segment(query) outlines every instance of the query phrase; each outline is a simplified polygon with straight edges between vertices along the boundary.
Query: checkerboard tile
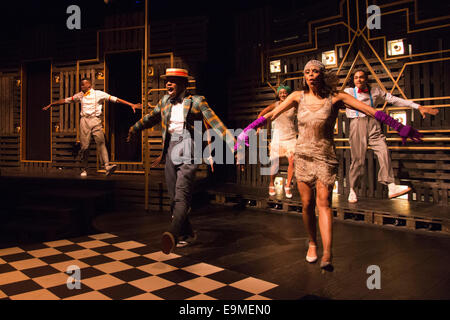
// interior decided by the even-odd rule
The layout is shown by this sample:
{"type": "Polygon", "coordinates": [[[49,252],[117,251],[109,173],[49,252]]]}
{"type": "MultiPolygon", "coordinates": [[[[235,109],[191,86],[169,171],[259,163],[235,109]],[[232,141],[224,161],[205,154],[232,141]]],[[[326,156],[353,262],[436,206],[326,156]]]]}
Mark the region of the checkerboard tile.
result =
{"type": "Polygon", "coordinates": [[[204,276],[212,274],[224,270],[221,268],[217,267],[204,263],[200,263],[186,267],[183,268],[183,270],[196,274],[200,276],[204,276]]]}
{"type": "Polygon", "coordinates": [[[12,248],[0,249],[0,257],[7,255],[15,254],[24,252],[24,250],[18,247],[14,247],[12,248]]]}
{"type": "Polygon", "coordinates": [[[185,300],[218,300],[216,299],[204,294],[200,294],[195,296],[194,296],[187,299],[185,300]]]}
{"type": "Polygon", "coordinates": [[[267,291],[277,286],[275,284],[265,281],[251,277],[239,281],[231,284],[230,285],[230,286],[243,290],[245,290],[255,294],[259,294],[265,291],[267,291]]]}
{"type": "Polygon", "coordinates": [[[109,233],[93,235],[10,248],[0,249],[0,299],[23,300],[57,300],[62,299],[75,300],[191,300],[239,299],[260,300],[269,299],[263,294],[278,285],[185,257],[174,253],[166,255],[150,246],[131,240],[121,238],[109,233]],[[69,289],[67,285],[70,276],[67,272],[69,266],[78,266],[81,279],[79,289],[69,289]]]}

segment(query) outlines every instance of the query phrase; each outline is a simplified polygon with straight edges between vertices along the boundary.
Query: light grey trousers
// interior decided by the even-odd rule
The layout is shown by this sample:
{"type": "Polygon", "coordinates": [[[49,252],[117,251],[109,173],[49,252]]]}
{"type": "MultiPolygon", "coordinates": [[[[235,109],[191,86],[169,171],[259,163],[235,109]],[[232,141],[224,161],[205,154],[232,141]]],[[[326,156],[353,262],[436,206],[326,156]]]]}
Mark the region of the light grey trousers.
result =
{"type": "Polygon", "coordinates": [[[350,187],[354,188],[359,185],[360,178],[364,173],[365,157],[368,146],[372,148],[378,160],[380,168],[378,174],[378,181],[383,184],[393,183],[395,180],[388,148],[386,142],[386,138],[382,132],[380,124],[376,119],[368,116],[355,118],[350,120],[350,128],[349,141],[351,149],[351,164],[349,172],[349,179],[350,187]]]}
{"type": "Polygon", "coordinates": [[[84,170],[88,168],[89,146],[92,134],[96,143],[97,151],[99,152],[100,156],[101,163],[105,165],[105,166],[109,164],[109,159],[108,154],[105,143],[105,139],[103,131],[102,122],[101,118],[97,117],[84,117],[84,116],[80,118],[80,141],[81,147],[80,151],[81,161],[81,166],[84,170]]]}

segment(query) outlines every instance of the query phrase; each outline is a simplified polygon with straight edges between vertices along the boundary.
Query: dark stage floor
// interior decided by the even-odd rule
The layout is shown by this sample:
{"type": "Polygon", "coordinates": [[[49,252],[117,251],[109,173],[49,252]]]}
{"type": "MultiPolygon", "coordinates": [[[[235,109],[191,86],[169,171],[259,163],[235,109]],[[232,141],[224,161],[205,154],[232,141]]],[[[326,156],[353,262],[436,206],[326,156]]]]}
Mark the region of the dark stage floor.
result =
{"type": "MultiPolygon", "coordinates": [[[[318,265],[305,262],[307,236],[299,213],[272,209],[250,209],[240,205],[197,205],[192,214],[192,221],[198,232],[198,241],[190,247],[176,249],[174,255],[166,256],[160,252],[160,237],[170,223],[169,214],[154,211],[149,213],[140,208],[131,206],[107,207],[114,193],[111,182],[127,178],[119,176],[109,179],[94,177],[87,180],[61,176],[61,185],[71,185],[55,191],[57,180],[27,175],[23,179],[5,178],[4,193],[9,190],[13,197],[18,187],[24,195],[16,200],[20,203],[34,197],[45,202],[24,212],[22,219],[43,213],[40,209],[45,203],[49,222],[54,215],[62,215],[61,221],[54,220],[64,226],[70,217],[80,219],[81,230],[87,231],[80,237],[66,236],[59,234],[57,238],[44,241],[19,242],[2,233],[0,247],[0,299],[217,299],[221,300],[266,299],[450,299],[450,236],[444,232],[416,232],[403,227],[384,228],[373,224],[335,218],[333,254],[334,273],[322,273],[318,265]],[[80,265],[83,289],[79,291],[68,291],[66,281],[68,276],[65,272],[68,265],[80,265]],[[367,267],[377,265],[381,273],[381,289],[369,290],[367,267]],[[89,190],[85,195],[101,191],[107,194],[92,199],[73,192],[79,189],[89,190]],[[69,201],[82,203],[80,207],[66,208],[69,201]],[[52,207],[48,208],[48,197],[42,196],[52,191],[52,207]],[[56,209],[55,195],[62,201],[56,209]],[[97,210],[96,201],[100,201],[102,210],[97,210]],[[47,188],[41,186],[46,180],[47,188]]],[[[431,207],[402,200],[373,200],[359,203],[357,210],[378,210],[399,214],[446,219],[447,207],[431,207]]],[[[334,199],[332,204],[347,210],[352,209],[345,200],[334,199]]],[[[258,190],[249,190],[245,195],[258,197],[258,190]]],[[[296,204],[296,193],[293,198],[282,205],[296,204]]],[[[36,229],[36,223],[43,219],[34,219],[29,228],[36,229]]],[[[18,224],[17,230],[22,230],[24,225],[18,224]]],[[[228,193],[219,189],[211,191],[228,193]]],[[[5,224],[6,231],[11,229],[5,224]]]]}
{"type": "Polygon", "coordinates": [[[318,265],[304,262],[306,234],[300,216],[252,210],[239,210],[228,207],[210,205],[192,213],[192,221],[199,233],[198,241],[190,247],[178,248],[169,256],[162,254],[159,248],[161,234],[169,224],[169,216],[163,213],[147,213],[140,209],[101,214],[94,219],[93,226],[96,230],[92,235],[56,241],[15,246],[11,248],[0,249],[0,299],[216,299],[277,299],[289,300],[304,299],[450,299],[450,274],[447,269],[450,262],[450,238],[445,235],[424,235],[412,232],[402,232],[361,224],[352,224],[336,221],[334,225],[334,273],[322,273],[318,265]],[[65,271],[70,264],[81,267],[81,291],[67,289],[65,271]],[[379,265],[381,273],[381,289],[369,290],[366,285],[368,277],[367,268],[372,265],[379,265]]]}
{"type": "MultiPolygon", "coordinates": [[[[353,225],[337,221],[334,225],[334,272],[323,274],[317,264],[310,265],[304,261],[306,233],[300,216],[270,213],[251,210],[234,210],[229,207],[209,206],[193,214],[192,222],[199,231],[199,238],[196,244],[188,248],[177,248],[175,253],[191,259],[206,263],[273,283],[279,286],[264,292],[263,296],[272,299],[306,299],[310,298],[331,299],[450,299],[450,273],[448,269],[450,262],[450,238],[446,236],[430,236],[409,232],[401,232],[364,225],[353,225]],[[381,290],[368,290],[366,283],[369,275],[366,268],[371,265],[378,265],[381,271],[381,290]]],[[[102,232],[107,232],[158,247],[161,234],[169,222],[168,216],[163,214],[150,214],[140,211],[109,214],[98,217],[95,221],[95,227],[102,232]]]]}

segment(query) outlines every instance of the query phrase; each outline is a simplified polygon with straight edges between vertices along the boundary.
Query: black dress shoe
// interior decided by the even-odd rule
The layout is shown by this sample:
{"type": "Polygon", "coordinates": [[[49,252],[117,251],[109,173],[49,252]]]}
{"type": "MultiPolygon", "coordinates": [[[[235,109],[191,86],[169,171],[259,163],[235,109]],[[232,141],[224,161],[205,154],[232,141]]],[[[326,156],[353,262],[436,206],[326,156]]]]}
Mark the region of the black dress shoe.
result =
{"type": "Polygon", "coordinates": [[[169,232],[164,232],[161,239],[161,244],[162,252],[166,254],[170,254],[174,248],[175,246],[175,240],[173,235],[169,232]]]}

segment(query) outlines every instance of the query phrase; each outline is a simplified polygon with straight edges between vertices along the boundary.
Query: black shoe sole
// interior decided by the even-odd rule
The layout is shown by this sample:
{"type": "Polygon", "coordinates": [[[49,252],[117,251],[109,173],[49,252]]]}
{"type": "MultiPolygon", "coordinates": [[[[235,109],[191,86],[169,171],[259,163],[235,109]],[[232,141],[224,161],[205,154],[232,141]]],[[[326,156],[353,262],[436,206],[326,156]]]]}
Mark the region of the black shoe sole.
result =
{"type": "Polygon", "coordinates": [[[168,232],[164,232],[161,239],[161,248],[163,253],[168,255],[169,254],[170,254],[175,246],[175,240],[172,234],[168,232]]]}
{"type": "Polygon", "coordinates": [[[106,176],[110,176],[111,175],[116,171],[117,167],[118,166],[115,166],[110,169],[111,170],[106,170],[106,176]]]}

